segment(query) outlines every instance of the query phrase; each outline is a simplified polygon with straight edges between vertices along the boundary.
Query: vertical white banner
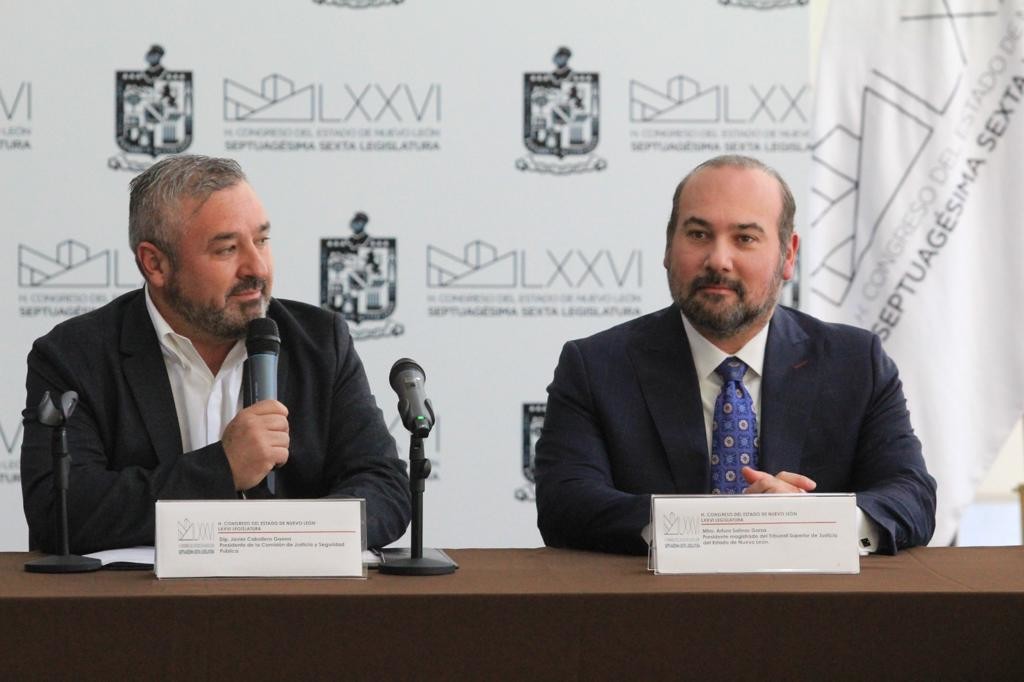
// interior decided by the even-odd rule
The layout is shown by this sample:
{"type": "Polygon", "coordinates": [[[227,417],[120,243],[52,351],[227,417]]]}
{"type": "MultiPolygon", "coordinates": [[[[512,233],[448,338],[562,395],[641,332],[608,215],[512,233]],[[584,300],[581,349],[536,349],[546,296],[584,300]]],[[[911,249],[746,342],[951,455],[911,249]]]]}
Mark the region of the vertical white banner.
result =
{"type": "Polygon", "coordinates": [[[929,469],[938,481],[937,529],[932,544],[949,544],[955,535],[960,514],[1024,409],[1024,317],[1024,233],[1022,229],[1024,162],[1024,15],[1021,2],[993,0],[832,0],[823,40],[819,68],[807,236],[803,263],[805,308],[821,317],[874,330],[900,367],[913,423],[922,442],[929,469]]]}

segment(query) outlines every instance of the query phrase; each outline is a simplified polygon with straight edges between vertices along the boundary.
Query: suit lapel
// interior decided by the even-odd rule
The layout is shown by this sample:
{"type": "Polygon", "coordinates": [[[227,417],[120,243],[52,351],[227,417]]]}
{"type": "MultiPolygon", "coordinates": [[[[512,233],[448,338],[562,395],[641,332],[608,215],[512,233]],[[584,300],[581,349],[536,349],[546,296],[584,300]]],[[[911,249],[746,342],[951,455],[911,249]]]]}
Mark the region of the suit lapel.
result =
{"type": "Polygon", "coordinates": [[[182,452],[182,441],[172,393],[166,369],[155,331],[146,308],[145,295],[141,290],[138,296],[127,308],[121,333],[121,352],[123,356],[123,372],[157,456],[162,463],[172,463],[182,452]]]}
{"type": "Polygon", "coordinates": [[[677,492],[707,492],[709,483],[708,458],[703,411],[696,372],[678,308],[672,306],[658,313],[652,320],[653,328],[639,331],[626,348],[637,376],[648,409],[668,458],[668,463],[677,492]]]}
{"type": "Polygon", "coordinates": [[[769,329],[761,391],[761,439],[759,468],[774,474],[780,471],[800,472],[803,447],[810,424],[811,407],[818,390],[821,369],[810,338],[797,323],[789,311],[779,307],[774,313],[769,329]]]}

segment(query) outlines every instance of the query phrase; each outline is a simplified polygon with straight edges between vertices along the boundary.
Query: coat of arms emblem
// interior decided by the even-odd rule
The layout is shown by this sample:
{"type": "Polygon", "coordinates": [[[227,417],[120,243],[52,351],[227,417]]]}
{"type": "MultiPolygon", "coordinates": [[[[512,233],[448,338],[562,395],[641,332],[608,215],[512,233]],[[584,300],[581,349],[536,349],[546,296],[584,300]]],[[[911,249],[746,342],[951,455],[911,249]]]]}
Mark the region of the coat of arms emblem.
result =
{"type": "Polygon", "coordinates": [[[605,161],[591,154],[599,142],[600,124],[600,101],[599,78],[598,73],[573,71],[568,65],[572,52],[564,45],[556,51],[553,60],[556,68],[550,72],[524,73],[524,108],[523,141],[531,154],[515,163],[520,170],[560,174],[601,170],[607,165],[605,161]]]}
{"type": "Polygon", "coordinates": [[[116,71],[116,143],[126,154],[110,159],[109,164],[114,169],[143,170],[159,155],[180,153],[190,147],[193,137],[193,90],[191,71],[170,71],[161,64],[165,50],[159,45],[152,45],[146,56],[147,68],[138,70],[116,71]],[[133,158],[128,155],[139,155],[150,158],[133,158]]]}
{"type": "MultiPolygon", "coordinates": [[[[352,324],[359,325],[364,322],[385,320],[394,312],[397,298],[397,239],[388,237],[372,237],[365,231],[369,217],[364,212],[357,212],[350,221],[351,235],[347,238],[325,239],[321,241],[321,306],[339,313],[352,324]]],[[[353,336],[359,338],[365,336],[353,330],[353,336]]]]}
{"type": "Polygon", "coordinates": [[[546,410],[546,403],[524,403],[522,417],[522,472],[527,483],[515,491],[516,499],[522,501],[533,501],[535,497],[535,463],[536,445],[543,427],[546,410]]]}

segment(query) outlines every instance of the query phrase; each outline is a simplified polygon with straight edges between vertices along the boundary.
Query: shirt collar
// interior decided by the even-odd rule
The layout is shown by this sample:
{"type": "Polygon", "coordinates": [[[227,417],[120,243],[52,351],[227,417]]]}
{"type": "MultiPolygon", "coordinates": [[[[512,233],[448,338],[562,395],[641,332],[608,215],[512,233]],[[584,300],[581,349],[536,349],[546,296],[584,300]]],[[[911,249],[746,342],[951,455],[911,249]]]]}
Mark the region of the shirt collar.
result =
{"type": "Polygon", "coordinates": [[[682,312],[680,311],[686,335],[689,342],[697,374],[699,378],[703,379],[712,376],[719,365],[728,357],[737,357],[748,366],[748,371],[752,371],[760,378],[763,374],[763,366],[769,328],[770,324],[765,324],[761,330],[737,352],[733,354],[727,354],[698,332],[682,312]]]}

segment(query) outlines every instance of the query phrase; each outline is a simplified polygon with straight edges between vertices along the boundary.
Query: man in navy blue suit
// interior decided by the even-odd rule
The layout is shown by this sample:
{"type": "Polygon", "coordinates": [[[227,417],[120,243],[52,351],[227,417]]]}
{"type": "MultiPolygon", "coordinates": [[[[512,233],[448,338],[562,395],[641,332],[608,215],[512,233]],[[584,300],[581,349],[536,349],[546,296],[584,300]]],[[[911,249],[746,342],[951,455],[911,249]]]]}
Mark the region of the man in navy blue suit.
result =
{"type": "Polygon", "coordinates": [[[911,425],[897,370],[874,334],[850,326],[829,324],[776,303],[783,282],[792,278],[800,239],[794,231],[795,200],[779,174],[754,158],[723,155],[699,165],[675,188],[664,259],[674,305],[564,346],[550,387],[544,428],[536,449],[537,523],[547,545],[632,553],[646,553],[651,494],[704,494],[734,489],[746,493],[855,492],[862,547],[884,553],[929,542],[934,529],[936,486],[926,467],[911,425]],[[741,426],[751,430],[750,447],[735,456],[715,440],[724,384],[720,364],[746,365],[737,391],[753,414],[741,426]]]}

